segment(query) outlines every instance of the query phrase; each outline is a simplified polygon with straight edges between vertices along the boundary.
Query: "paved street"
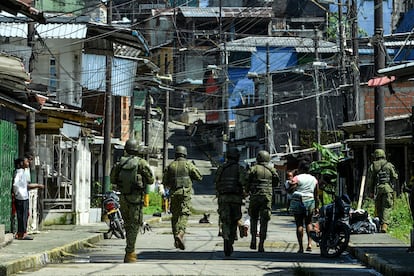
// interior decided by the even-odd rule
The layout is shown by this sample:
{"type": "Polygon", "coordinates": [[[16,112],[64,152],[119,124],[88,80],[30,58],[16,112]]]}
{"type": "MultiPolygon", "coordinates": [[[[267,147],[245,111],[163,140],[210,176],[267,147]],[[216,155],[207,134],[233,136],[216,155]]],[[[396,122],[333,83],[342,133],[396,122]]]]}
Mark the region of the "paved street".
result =
{"type": "MultiPolygon", "coordinates": [[[[259,253],[249,248],[250,237],[240,238],[235,242],[234,248],[235,252],[229,258],[224,256],[222,238],[218,236],[218,228],[217,203],[212,180],[215,169],[203,151],[196,147],[190,145],[183,129],[175,128],[170,142],[174,145],[182,144],[188,147],[189,157],[198,166],[204,177],[203,181],[199,183],[194,183],[194,195],[192,200],[194,212],[190,219],[185,238],[186,250],[182,251],[174,248],[169,219],[169,215],[165,214],[160,218],[146,215],[145,220],[149,222],[152,227],[152,231],[141,234],[137,237],[136,251],[138,255],[138,263],[130,264],[123,264],[125,240],[113,238],[109,240],[100,240],[92,244],[85,243],[79,250],[73,253],[62,253],[65,249],[54,251],[60,251],[64,258],[57,258],[43,262],[45,266],[20,272],[16,275],[173,275],[334,275],[381,275],[376,271],[363,265],[346,252],[338,258],[330,259],[320,257],[319,249],[314,243],[312,251],[301,254],[297,253],[298,248],[293,217],[282,210],[275,209],[269,226],[268,237],[265,243],[265,253],[259,253]],[[210,213],[210,224],[200,224],[199,219],[203,217],[203,213],[210,213]]],[[[107,225],[100,224],[86,231],[96,233],[105,231],[107,225]]],[[[368,238],[367,240],[376,240],[373,234],[359,238],[368,238]]],[[[55,233],[52,229],[50,234],[55,233]]]]}
{"type": "Polygon", "coordinates": [[[231,257],[224,257],[222,239],[218,237],[217,216],[214,212],[215,202],[213,196],[195,196],[194,203],[196,210],[210,212],[210,224],[201,224],[197,221],[203,216],[199,214],[192,216],[186,237],[186,251],[174,249],[169,220],[152,223],[152,231],[138,236],[137,243],[138,262],[134,264],[124,264],[123,261],[125,241],[120,239],[102,240],[90,248],[66,257],[63,262],[58,264],[50,264],[40,270],[23,272],[18,274],[39,275],[279,275],[302,275],[297,272],[313,272],[317,275],[380,275],[373,270],[367,268],[347,254],[335,259],[328,259],[320,257],[318,248],[314,246],[313,251],[298,255],[294,224],[291,217],[278,212],[274,212],[269,230],[269,237],[265,245],[266,252],[262,253],[249,249],[250,237],[239,239],[235,244],[235,251],[231,257]]]}

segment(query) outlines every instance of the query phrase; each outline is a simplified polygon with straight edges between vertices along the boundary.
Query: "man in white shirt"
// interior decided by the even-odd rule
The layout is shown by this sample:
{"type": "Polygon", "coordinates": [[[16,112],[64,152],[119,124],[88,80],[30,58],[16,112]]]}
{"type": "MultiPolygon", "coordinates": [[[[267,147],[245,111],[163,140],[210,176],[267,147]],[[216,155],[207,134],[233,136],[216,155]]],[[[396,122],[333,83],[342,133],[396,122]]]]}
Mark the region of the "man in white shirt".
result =
{"type": "Polygon", "coordinates": [[[32,240],[33,238],[27,235],[27,225],[29,213],[29,189],[40,188],[44,188],[44,185],[39,184],[31,183],[26,170],[29,166],[29,162],[28,158],[19,158],[15,160],[15,171],[13,181],[13,191],[15,198],[16,216],[17,214],[18,230],[16,236],[17,239],[24,240],[32,240]]]}

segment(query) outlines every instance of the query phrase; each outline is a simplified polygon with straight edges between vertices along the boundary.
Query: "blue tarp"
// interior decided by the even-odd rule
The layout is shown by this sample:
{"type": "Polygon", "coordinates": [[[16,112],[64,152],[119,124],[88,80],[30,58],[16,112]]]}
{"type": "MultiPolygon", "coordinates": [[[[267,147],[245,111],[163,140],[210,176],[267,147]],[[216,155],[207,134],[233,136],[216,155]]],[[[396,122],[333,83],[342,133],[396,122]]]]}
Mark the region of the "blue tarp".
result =
{"type": "MultiPolygon", "coordinates": [[[[412,9],[404,14],[404,16],[396,29],[395,33],[410,33],[414,27],[414,9],[412,9]]],[[[411,49],[404,49],[399,52],[399,50],[394,51],[396,52],[394,53],[399,55],[397,56],[396,56],[394,60],[397,61],[403,61],[414,60],[414,51],[411,49]]]]}
{"type": "Polygon", "coordinates": [[[254,96],[255,90],[254,84],[253,80],[246,78],[239,80],[233,90],[230,97],[229,98],[229,107],[233,107],[237,106],[241,103],[242,99],[246,99],[250,96],[254,96]]]}
{"type": "Polygon", "coordinates": [[[245,95],[254,95],[254,84],[253,80],[246,78],[239,80],[233,90],[232,95],[236,94],[245,95]]]}
{"type": "MultiPolygon", "coordinates": [[[[246,99],[245,96],[254,95],[255,89],[253,81],[247,78],[248,72],[254,72],[260,75],[266,73],[267,65],[266,57],[267,55],[267,48],[257,46],[257,52],[251,54],[251,68],[233,68],[229,67],[228,73],[230,81],[228,91],[229,95],[228,108],[232,108],[236,106],[239,106],[243,98],[246,99]]],[[[286,69],[286,68],[297,65],[297,54],[294,48],[269,48],[270,72],[286,69]]],[[[233,111],[229,111],[229,120],[234,120],[235,116],[233,111]]]]}
{"type": "MultiPolygon", "coordinates": [[[[294,48],[270,48],[269,52],[270,58],[270,72],[285,69],[285,68],[297,65],[297,55],[294,48]]],[[[267,66],[266,61],[267,51],[266,47],[257,47],[257,52],[252,54],[250,72],[254,72],[260,74],[265,74],[267,66]]]]}
{"type": "MultiPolygon", "coordinates": [[[[249,71],[249,68],[229,68],[228,73],[229,78],[228,89],[228,108],[232,109],[231,108],[239,105],[241,98],[239,97],[234,96],[236,93],[233,96],[233,93],[239,81],[246,78],[249,71]]],[[[237,89],[239,90],[239,91],[244,89],[247,91],[248,87],[244,87],[246,83],[241,82],[237,89]]],[[[235,118],[234,112],[231,110],[229,113],[229,120],[234,120],[235,118]]],[[[253,87],[253,94],[254,92],[254,85],[253,87]]]]}
{"type": "Polygon", "coordinates": [[[397,28],[396,29],[395,33],[402,33],[411,32],[411,31],[414,27],[414,9],[411,10],[405,13],[397,28]]]}

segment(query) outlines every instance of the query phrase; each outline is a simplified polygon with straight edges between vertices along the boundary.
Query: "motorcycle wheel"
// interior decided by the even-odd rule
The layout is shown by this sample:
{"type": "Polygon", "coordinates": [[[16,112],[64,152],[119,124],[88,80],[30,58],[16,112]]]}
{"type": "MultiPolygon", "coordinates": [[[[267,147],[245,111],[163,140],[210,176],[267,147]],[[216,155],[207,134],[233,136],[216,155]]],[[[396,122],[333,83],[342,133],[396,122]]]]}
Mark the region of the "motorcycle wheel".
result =
{"type": "Polygon", "coordinates": [[[125,231],[123,223],[119,218],[117,215],[114,219],[113,224],[113,229],[114,235],[118,238],[125,239],[125,231]]]}
{"type": "Polygon", "coordinates": [[[335,227],[335,233],[330,234],[326,233],[323,233],[322,238],[320,244],[320,248],[321,256],[329,258],[333,258],[339,256],[347,249],[350,238],[350,231],[349,227],[345,224],[341,223],[335,227]]]}

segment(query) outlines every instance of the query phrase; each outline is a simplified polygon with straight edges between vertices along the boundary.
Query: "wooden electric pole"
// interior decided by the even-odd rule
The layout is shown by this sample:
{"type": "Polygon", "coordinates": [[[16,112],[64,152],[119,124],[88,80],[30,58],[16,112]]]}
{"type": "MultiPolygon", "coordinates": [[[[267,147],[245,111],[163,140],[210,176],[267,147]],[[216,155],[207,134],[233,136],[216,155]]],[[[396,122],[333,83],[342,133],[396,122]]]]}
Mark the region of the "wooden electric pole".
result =
{"type": "Polygon", "coordinates": [[[359,105],[360,78],[359,65],[359,53],[358,30],[357,6],[357,0],[352,0],[350,12],[350,16],[352,19],[352,25],[351,29],[352,35],[352,41],[353,63],[352,70],[353,74],[354,106],[355,110],[354,111],[354,120],[360,120],[359,105]]]}
{"type": "MultiPolygon", "coordinates": [[[[385,67],[385,54],[383,46],[383,0],[374,0],[374,19],[375,31],[373,40],[374,48],[374,66],[375,72],[377,75],[378,70],[385,67]]],[[[385,132],[384,109],[385,102],[384,97],[384,92],[381,86],[377,86],[374,88],[375,94],[375,104],[374,108],[375,112],[375,123],[374,132],[375,140],[374,149],[385,149],[385,132]]]]}
{"type": "Polygon", "coordinates": [[[163,162],[162,166],[163,172],[167,166],[168,154],[168,140],[169,132],[168,128],[169,116],[170,93],[170,91],[173,91],[173,89],[166,87],[159,87],[165,90],[166,99],[164,113],[164,118],[163,147],[163,162]]]}
{"type": "MultiPolygon", "coordinates": [[[[318,144],[321,144],[321,130],[322,126],[321,122],[320,105],[320,95],[319,73],[318,65],[319,59],[319,54],[318,50],[319,46],[319,34],[317,29],[315,29],[314,45],[315,55],[315,61],[313,65],[314,73],[314,77],[313,75],[314,80],[315,94],[316,116],[315,133],[316,131],[316,140],[318,144]]],[[[321,157],[319,152],[317,150],[316,152],[316,160],[320,160],[321,157]]]]}
{"type": "Polygon", "coordinates": [[[145,116],[145,125],[144,140],[144,144],[146,147],[146,149],[148,149],[145,154],[145,157],[148,162],[149,158],[149,153],[150,135],[150,128],[151,108],[151,100],[149,90],[146,91],[145,102],[145,109],[146,107],[145,116]]]}
{"type": "MultiPolygon", "coordinates": [[[[112,83],[112,56],[113,50],[111,46],[109,50],[111,52],[106,54],[106,85],[105,98],[104,131],[103,159],[103,186],[102,184],[103,193],[109,191],[110,183],[111,159],[111,141],[112,119],[112,93],[111,89],[112,83]]],[[[111,26],[112,20],[112,0],[109,0],[107,8],[107,24],[111,26]]],[[[108,41],[109,44],[112,45],[112,42],[108,41]]]]}
{"type": "Polygon", "coordinates": [[[267,87],[266,85],[267,97],[266,107],[267,109],[266,116],[267,120],[265,120],[265,138],[267,135],[267,138],[265,142],[266,144],[266,150],[271,154],[273,154],[273,149],[275,148],[274,143],[273,120],[273,85],[271,72],[270,59],[270,50],[269,43],[267,43],[266,46],[266,81],[267,87]]]}
{"type": "MultiPolygon", "coordinates": [[[[35,111],[28,111],[26,117],[26,139],[24,148],[25,152],[31,154],[34,158],[36,149],[35,142],[35,111]]],[[[34,46],[34,32],[35,34],[34,22],[28,22],[28,28],[27,45],[32,49],[32,53],[30,59],[29,58],[28,71],[30,73],[32,73],[34,65],[34,56],[33,52],[34,46]]],[[[31,181],[37,182],[35,172],[35,162],[30,162],[31,181]]]]}

